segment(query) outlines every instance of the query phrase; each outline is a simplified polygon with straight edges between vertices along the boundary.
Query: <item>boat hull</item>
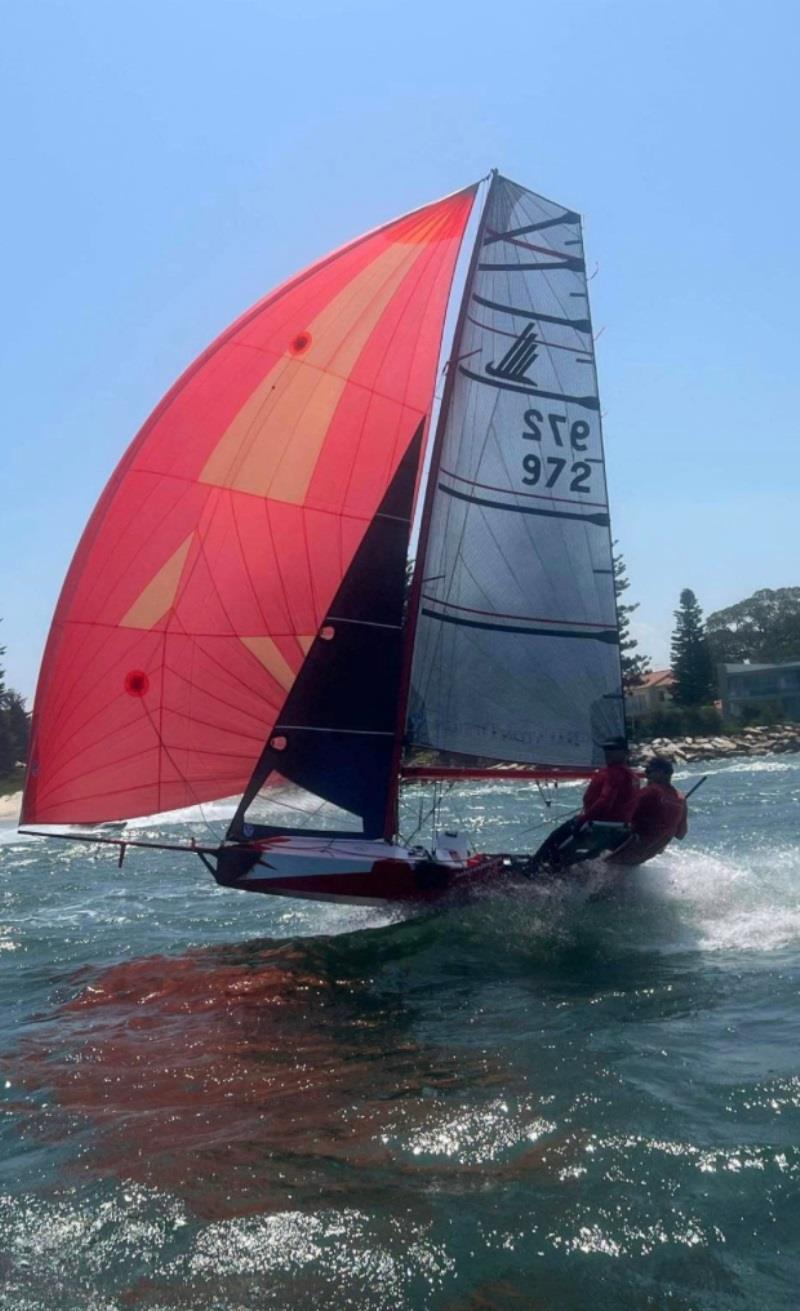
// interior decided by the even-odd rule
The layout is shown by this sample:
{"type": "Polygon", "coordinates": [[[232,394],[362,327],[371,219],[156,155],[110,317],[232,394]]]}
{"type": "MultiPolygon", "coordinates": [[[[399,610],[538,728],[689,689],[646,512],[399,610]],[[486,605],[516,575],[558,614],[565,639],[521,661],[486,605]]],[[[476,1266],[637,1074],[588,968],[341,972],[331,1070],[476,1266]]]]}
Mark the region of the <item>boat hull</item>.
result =
{"type": "Polygon", "coordinates": [[[219,884],[242,891],[359,905],[376,905],[391,902],[431,903],[458,891],[469,891],[500,876],[503,868],[502,857],[466,855],[460,852],[437,851],[434,856],[386,842],[356,841],[274,837],[248,846],[223,847],[216,856],[215,878],[219,884]]]}

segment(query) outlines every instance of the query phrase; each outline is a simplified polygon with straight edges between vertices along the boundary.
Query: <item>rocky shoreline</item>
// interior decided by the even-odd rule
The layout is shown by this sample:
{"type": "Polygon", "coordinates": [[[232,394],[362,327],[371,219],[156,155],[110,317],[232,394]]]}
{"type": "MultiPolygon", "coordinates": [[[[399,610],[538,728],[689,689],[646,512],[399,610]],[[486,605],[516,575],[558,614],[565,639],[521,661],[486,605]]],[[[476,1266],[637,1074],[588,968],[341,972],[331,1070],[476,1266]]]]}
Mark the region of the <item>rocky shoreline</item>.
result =
{"type": "Polygon", "coordinates": [[[633,743],[631,749],[631,762],[636,765],[642,765],[654,754],[666,756],[678,763],[691,763],[697,761],[738,756],[759,756],[777,753],[800,752],[800,723],[750,727],[733,734],[723,734],[692,737],[678,737],[671,739],[659,737],[645,743],[633,743]]]}

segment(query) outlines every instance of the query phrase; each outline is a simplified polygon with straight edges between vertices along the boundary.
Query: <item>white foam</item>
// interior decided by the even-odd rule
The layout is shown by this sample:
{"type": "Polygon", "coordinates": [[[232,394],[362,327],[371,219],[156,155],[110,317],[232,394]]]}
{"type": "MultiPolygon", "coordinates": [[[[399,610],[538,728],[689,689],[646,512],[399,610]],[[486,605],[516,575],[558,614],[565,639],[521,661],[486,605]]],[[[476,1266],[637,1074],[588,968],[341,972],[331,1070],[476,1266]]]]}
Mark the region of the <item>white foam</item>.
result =
{"type": "Polygon", "coordinates": [[[33,839],[20,835],[17,830],[17,824],[16,820],[4,820],[0,822],[0,846],[15,846],[30,843],[33,839]]]}
{"type": "Polygon", "coordinates": [[[800,848],[788,845],[758,848],[742,859],[677,845],[643,867],[622,871],[598,862],[584,868],[580,878],[565,877],[550,881],[487,889],[466,914],[480,921],[475,928],[488,938],[500,933],[508,948],[524,950],[567,945],[586,932],[628,950],[673,954],[687,951],[769,953],[800,944],[800,848]]]}
{"type": "Polygon", "coordinates": [[[793,846],[773,846],[749,851],[746,863],[740,863],[735,858],[715,855],[692,848],[671,847],[667,855],[641,873],[654,893],[680,909],[698,936],[698,946],[709,951],[736,950],[774,951],[800,942],[800,848],[793,846]]]}

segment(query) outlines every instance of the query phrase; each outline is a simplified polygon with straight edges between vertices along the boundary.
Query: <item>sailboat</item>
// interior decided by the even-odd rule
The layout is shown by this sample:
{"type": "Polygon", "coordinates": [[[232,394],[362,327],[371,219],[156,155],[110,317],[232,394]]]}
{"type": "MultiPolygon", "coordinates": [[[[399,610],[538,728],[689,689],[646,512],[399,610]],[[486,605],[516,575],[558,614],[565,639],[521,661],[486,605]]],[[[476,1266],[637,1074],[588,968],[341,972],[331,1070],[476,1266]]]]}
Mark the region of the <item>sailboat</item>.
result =
{"type": "Polygon", "coordinates": [[[239,800],[224,840],[211,844],[151,844],[196,851],[224,885],[248,891],[357,902],[430,898],[498,876],[500,856],[473,852],[462,835],[436,835],[426,849],[398,837],[399,789],[429,779],[582,779],[601,763],[600,742],[624,732],[619,643],[601,423],[580,216],[492,171],[487,178],[357,238],[278,287],[234,322],[177,380],[122,457],[87,524],[57,604],[37,689],[22,823],[75,837],[75,826],[107,824],[233,797],[239,800]]]}

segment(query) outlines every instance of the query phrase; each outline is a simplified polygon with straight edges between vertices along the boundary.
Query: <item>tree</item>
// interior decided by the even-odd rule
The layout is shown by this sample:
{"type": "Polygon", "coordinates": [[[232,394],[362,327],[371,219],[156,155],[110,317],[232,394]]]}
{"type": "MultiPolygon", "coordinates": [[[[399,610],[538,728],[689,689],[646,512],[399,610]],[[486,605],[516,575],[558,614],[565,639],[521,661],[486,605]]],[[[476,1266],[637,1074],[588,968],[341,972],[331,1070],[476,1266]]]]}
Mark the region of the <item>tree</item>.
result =
{"type": "Polygon", "coordinates": [[[8,689],[0,699],[0,704],[14,755],[14,763],[25,760],[27,754],[30,731],[30,717],[25,708],[24,698],[14,690],[8,689]]]}
{"type": "Polygon", "coordinates": [[[676,681],[672,689],[673,699],[677,705],[686,706],[706,705],[714,699],[715,683],[712,659],[705,633],[701,608],[693,591],[685,588],[680,595],[680,606],[675,612],[676,625],[672,635],[671,650],[672,672],[676,681]]]}
{"type": "Polygon", "coordinates": [[[714,659],[719,662],[762,661],[768,663],[800,659],[800,586],[776,589],[761,589],[748,598],[708,616],[707,635],[714,659]]]}
{"type": "MultiPolygon", "coordinates": [[[[25,708],[24,699],[12,689],[5,689],[5,670],[0,665],[0,775],[6,774],[13,770],[18,761],[26,759],[30,727],[30,718],[25,708]]],[[[0,658],[5,652],[5,648],[0,646],[0,658]]]]}
{"type": "MultiPolygon", "coordinates": [[[[651,667],[649,657],[642,654],[634,654],[638,641],[630,635],[630,617],[638,608],[639,603],[629,604],[621,602],[621,597],[630,586],[622,554],[613,554],[613,580],[618,620],[623,689],[627,692],[641,684],[651,667]]],[[[615,541],[611,546],[617,546],[615,541]]]]}
{"type": "Polygon", "coordinates": [[[5,714],[0,708],[0,778],[11,773],[14,768],[17,759],[13,735],[6,720],[5,714]]]}

